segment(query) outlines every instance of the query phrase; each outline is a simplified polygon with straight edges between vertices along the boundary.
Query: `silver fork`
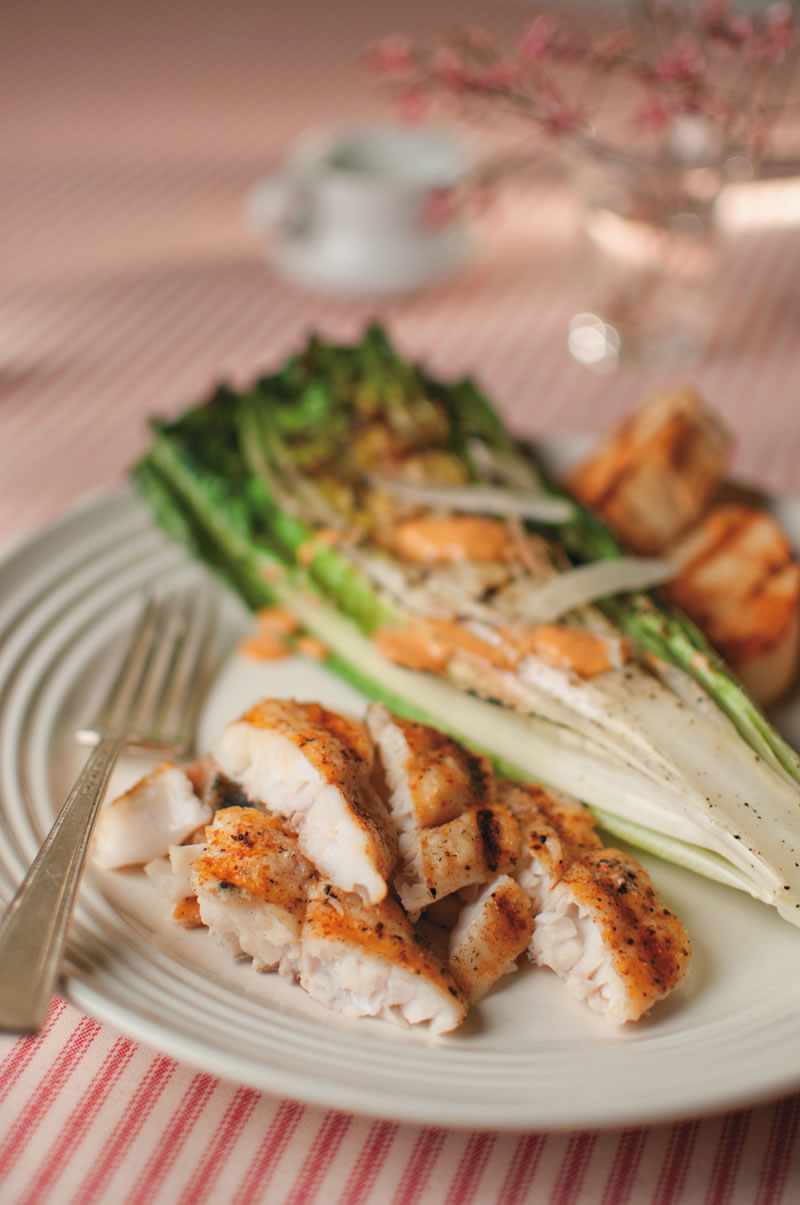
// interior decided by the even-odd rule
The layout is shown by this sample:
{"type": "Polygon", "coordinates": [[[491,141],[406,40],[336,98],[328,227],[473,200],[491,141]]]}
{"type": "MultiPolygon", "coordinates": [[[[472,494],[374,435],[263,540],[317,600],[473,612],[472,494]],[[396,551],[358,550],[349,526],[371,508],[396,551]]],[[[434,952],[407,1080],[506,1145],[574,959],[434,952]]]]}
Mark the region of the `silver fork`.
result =
{"type": "Polygon", "coordinates": [[[118,672],[92,726],[77,735],[83,742],[96,741],[96,746],[0,924],[0,1032],[33,1032],[42,1026],[58,978],[69,923],[93,827],[115,763],[126,746],[134,746],[174,758],[191,751],[200,705],[211,667],[216,608],[197,592],[163,599],[148,598],[118,672]]]}

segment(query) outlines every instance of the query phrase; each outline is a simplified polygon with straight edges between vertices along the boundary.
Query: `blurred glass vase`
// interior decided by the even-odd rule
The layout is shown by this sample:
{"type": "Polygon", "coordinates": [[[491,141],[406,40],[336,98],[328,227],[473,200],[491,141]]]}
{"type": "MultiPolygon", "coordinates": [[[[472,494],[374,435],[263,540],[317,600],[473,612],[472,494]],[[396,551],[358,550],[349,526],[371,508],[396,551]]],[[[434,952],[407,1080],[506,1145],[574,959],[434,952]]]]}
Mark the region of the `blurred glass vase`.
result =
{"type": "Polygon", "coordinates": [[[685,116],[675,121],[664,151],[651,157],[598,152],[582,154],[574,167],[575,186],[583,205],[582,226],[587,237],[583,264],[587,305],[570,320],[568,339],[569,352],[579,362],[598,368],[613,368],[621,356],[648,359],[691,358],[703,351],[711,308],[708,303],[718,261],[719,243],[715,219],[715,203],[727,180],[752,178],[754,165],[748,156],[721,146],[715,131],[702,117],[685,116]]]}

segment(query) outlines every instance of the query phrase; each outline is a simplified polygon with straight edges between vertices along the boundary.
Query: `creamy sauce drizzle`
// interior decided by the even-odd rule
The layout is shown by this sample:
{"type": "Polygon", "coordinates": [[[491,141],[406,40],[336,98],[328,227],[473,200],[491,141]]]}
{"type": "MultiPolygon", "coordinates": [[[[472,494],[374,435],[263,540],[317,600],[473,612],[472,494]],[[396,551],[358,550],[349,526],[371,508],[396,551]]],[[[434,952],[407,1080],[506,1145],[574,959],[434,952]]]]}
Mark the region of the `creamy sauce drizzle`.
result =
{"type": "Polygon", "coordinates": [[[394,542],[397,553],[405,560],[417,563],[452,563],[461,561],[504,562],[514,557],[514,546],[504,521],[475,516],[451,516],[445,517],[425,516],[403,522],[395,532],[394,542]]]}
{"type": "MultiPolygon", "coordinates": [[[[513,670],[525,654],[537,655],[549,663],[571,669],[586,679],[616,666],[607,639],[586,629],[566,624],[541,624],[512,630],[499,629],[497,643],[491,643],[457,622],[431,619],[412,623],[398,628],[383,628],[376,633],[374,640],[380,651],[390,660],[407,667],[442,674],[452,657],[459,651],[482,657],[498,669],[513,670]]],[[[629,655],[629,648],[623,644],[621,657],[626,660],[629,655]]]]}

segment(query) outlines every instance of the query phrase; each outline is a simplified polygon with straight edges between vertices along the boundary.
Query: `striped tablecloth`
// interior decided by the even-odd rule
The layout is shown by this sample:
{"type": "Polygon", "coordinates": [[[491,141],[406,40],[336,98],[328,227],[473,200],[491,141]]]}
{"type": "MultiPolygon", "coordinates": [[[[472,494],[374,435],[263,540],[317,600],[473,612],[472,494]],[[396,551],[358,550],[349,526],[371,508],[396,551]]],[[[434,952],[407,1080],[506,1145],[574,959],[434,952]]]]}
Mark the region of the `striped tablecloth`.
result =
{"type": "MultiPolygon", "coordinates": [[[[338,337],[354,335],[377,307],[302,296],[270,276],[241,220],[242,196],[304,128],[322,122],[344,124],[384,111],[358,67],[359,47],[400,20],[382,0],[349,0],[347,5],[144,1],[117,8],[89,0],[47,7],[37,1],[4,14],[0,64],[0,541],[17,541],[60,513],[85,491],[118,481],[146,440],[146,415],[174,411],[225,375],[239,380],[285,356],[313,326],[338,337]]],[[[56,1002],[39,1038],[0,1041],[0,1200],[5,1204],[43,1202],[276,1202],[366,1205],[568,1203],[787,1202],[800,1200],[798,1098],[716,1118],[610,1132],[493,1134],[391,1124],[277,1099],[191,1070],[56,1002]]],[[[706,355],[690,368],[626,367],[611,377],[595,377],[567,360],[565,320],[586,301],[573,204],[561,185],[510,188],[486,219],[480,253],[457,281],[424,295],[378,307],[401,347],[443,373],[477,372],[519,433],[601,428],[655,388],[690,378],[722,412],[739,436],[737,469],[776,488],[799,488],[800,226],[746,224],[728,238],[707,307],[713,325],[706,355]]],[[[520,19],[520,11],[476,2],[424,5],[403,5],[403,24],[421,30],[446,26],[455,15],[503,24],[520,19]]]]}

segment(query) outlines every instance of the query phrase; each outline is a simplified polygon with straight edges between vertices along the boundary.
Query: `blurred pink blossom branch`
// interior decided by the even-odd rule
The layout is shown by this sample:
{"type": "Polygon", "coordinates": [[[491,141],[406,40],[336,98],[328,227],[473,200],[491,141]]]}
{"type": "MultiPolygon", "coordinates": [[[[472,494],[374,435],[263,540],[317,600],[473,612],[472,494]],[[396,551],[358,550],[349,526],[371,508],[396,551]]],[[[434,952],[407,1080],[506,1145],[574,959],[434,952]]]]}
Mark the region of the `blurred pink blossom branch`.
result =
{"type": "Polygon", "coordinates": [[[705,0],[691,6],[661,0],[633,4],[627,27],[597,36],[584,34],[578,25],[545,13],[536,16],[509,46],[503,46],[485,29],[472,27],[443,38],[435,47],[424,47],[401,33],[387,36],[369,48],[369,65],[394,85],[402,112],[419,121],[436,102],[445,101],[464,115],[500,112],[515,114],[544,136],[569,141],[604,157],[628,156],[643,151],[656,155],[680,118],[702,119],[710,147],[760,156],[784,103],[785,94],[800,51],[800,37],[796,9],[788,3],[773,3],[759,15],[738,12],[725,0],[705,0]],[[610,93],[613,87],[621,89],[612,105],[610,93]]]}

